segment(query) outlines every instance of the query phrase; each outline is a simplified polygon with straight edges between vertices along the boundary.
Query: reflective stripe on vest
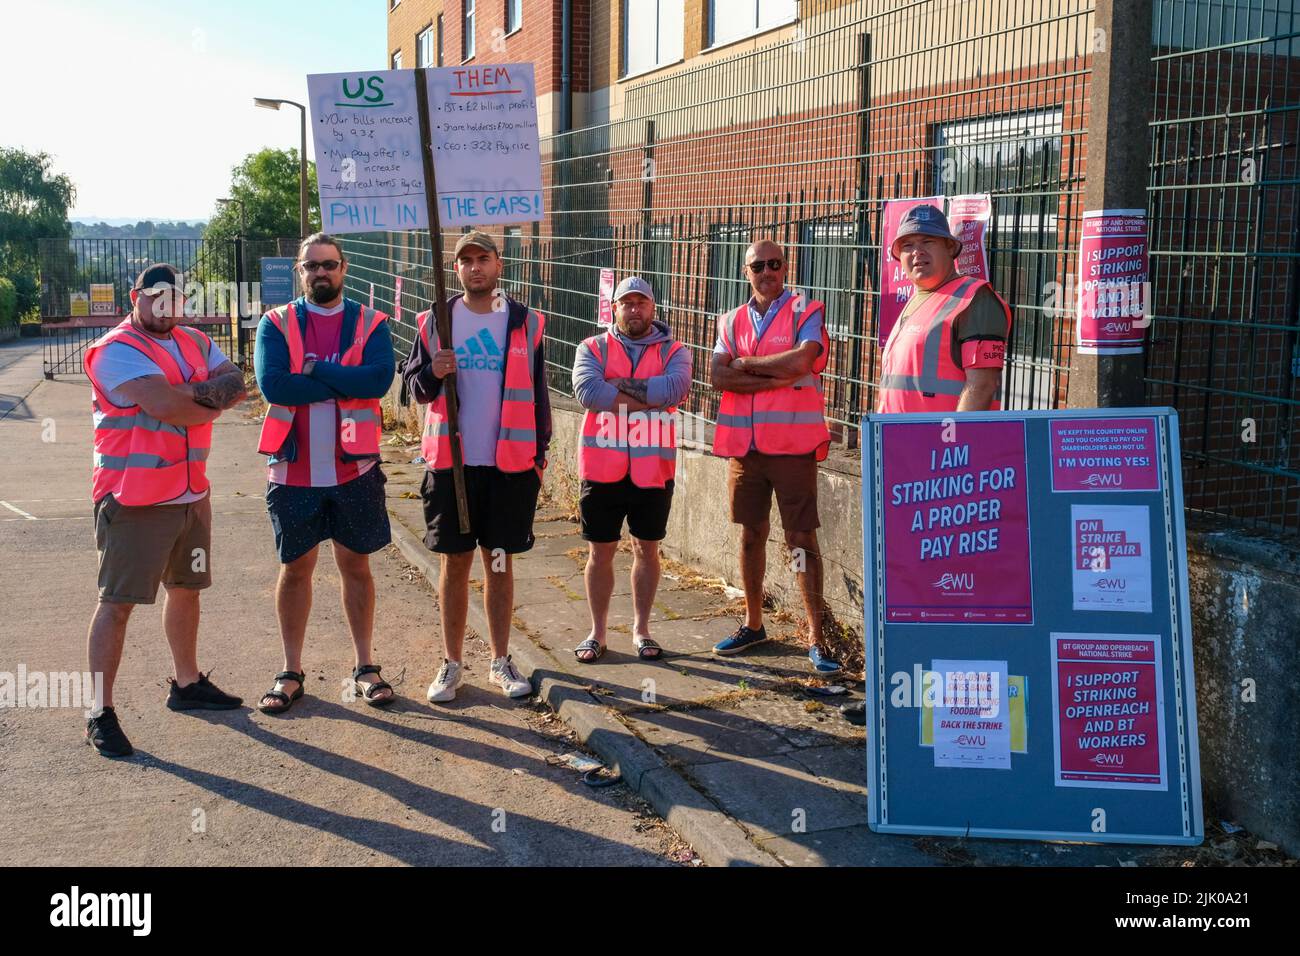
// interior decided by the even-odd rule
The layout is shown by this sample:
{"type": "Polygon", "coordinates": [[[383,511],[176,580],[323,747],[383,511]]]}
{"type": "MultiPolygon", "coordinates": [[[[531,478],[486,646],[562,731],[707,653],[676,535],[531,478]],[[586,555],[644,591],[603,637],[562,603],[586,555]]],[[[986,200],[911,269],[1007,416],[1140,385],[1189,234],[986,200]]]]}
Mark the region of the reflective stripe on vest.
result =
{"type": "Polygon", "coordinates": [[[821,376],[829,357],[829,341],[825,325],[824,303],[795,294],[790,297],[759,336],[747,303],[719,317],[719,335],[734,357],[768,356],[798,348],[800,328],[818,308],[822,312],[821,350],[809,374],[783,388],[744,395],[723,391],[715,431],[714,454],[723,457],[743,458],[753,448],[761,453],[776,455],[801,455],[814,453],[818,461],[826,459],[829,447],[829,431],[825,422],[821,376]]]}
{"type": "MultiPolygon", "coordinates": [[[[675,477],[676,451],[675,406],[660,411],[627,413],[586,410],[579,449],[579,473],[581,478],[598,482],[618,482],[630,473],[633,484],[643,488],[662,488],[675,477]]],[[[646,346],[634,367],[623,345],[611,332],[586,339],[585,344],[597,358],[606,381],[622,378],[649,379],[663,374],[672,355],[684,347],[681,342],[672,341],[646,346]]]]}
{"type": "MultiPolygon", "coordinates": [[[[345,455],[360,457],[377,456],[382,435],[382,412],[379,399],[353,399],[337,398],[339,446],[345,455]]],[[[291,430],[297,407],[269,405],[260,435],[258,451],[272,456],[280,451],[291,430]]],[[[273,310],[267,315],[284,336],[290,352],[290,371],[298,375],[306,361],[302,333],[294,306],[291,302],[281,310],[273,310]]],[[[359,312],[351,345],[340,357],[340,364],[346,366],[361,365],[366,341],[388,316],[362,306],[359,312]]]]}
{"type": "MultiPolygon", "coordinates": [[[[934,291],[913,315],[896,323],[883,350],[877,412],[954,411],[966,383],[966,371],[952,359],[952,337],[958,317],[968,308],[981,288],[992,289],[987,282],[976,277],[958,276],[934,291]]],[[[1006,315],[1008,338],[1010,333],[1011,315],[1009,306],[994,292],[1006,315]]],[[[1000,385],[989,408],[1000,408],[1000,385]]]]}
{"type": "MultiPolygon", "coordinates": [[[[533,369],[544,331],[544,320],[539,312],[528,310],[524,323],[509,332],[505,361],[500,423],[495,450],[495,464],[502,472],[522,472],[534,467],[537,454],[536,414],[533,369]]],[[[449,469],[453,465],[445,393],[441,392],[427,407],[421,443],[422,455],[429,470],[449,469]]],[[[442,347],[430,309],[417,315],[419,333],[430,356],[442,347]]]]}
{"type": "MultiPolygon", "coordinates": [[[[205,463],[210,451],[212,423],[187,427],[161,422],[136,405],[121,407],[112,404],[94,372],[95,357],[101,349],[116,342],[135,348],[153,362],[171,386],[187,381],[178,363],[169,351],[150,336],[133,328],[129,317],[86,349],[84,365],[91,383],[94,432],[92,499],[97,502],[110,492],[121,505],[142,506],[164,503],[189,492],[201,494],[209,489],[205,463]]],[[[184,361],[191,368],[190,382],[207,381],[211,339],[198,329],[177,325],[171,333],[184,361]]]]}

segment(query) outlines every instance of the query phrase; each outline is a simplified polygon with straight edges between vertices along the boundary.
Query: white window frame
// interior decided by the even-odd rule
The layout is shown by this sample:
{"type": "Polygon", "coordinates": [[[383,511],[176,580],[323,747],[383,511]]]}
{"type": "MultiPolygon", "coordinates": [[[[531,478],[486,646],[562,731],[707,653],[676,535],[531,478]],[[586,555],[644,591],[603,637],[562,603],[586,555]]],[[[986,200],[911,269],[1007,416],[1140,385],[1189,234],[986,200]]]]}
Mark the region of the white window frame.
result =
{"type": "Polygon", "coordinates": [[[789,25],[799,21],[799,4],[796,0],[794,13],[790,17],[762,27],[758,23],[759,0],[752,0],[754,8],[755,25],[751,30],[743,34],[720,41],[716,39],[715,20],[715,13],[716,5],[715,0],[704,0],[708,31],[707,36],[709,45],[703,52],[727,46],[789,25]]]}
{"type": "MultiPolygon", "coordinates": [[[[684,57],[684,34],[680,39],[683,52],[672,58],[666,58],[659,53],[663,45],[663,39],[659,34],[659,24],[660,20],[659,7],[661,0],[621,0],[622,15],[620,33],[621,69],[620,80],[635,78],[683,61],[684,57]],[[656,11],[655,20],[656,28],[654,61],[648,66],[642,67],[634,71],[628,69],[629,58],[628,31],[628,5],[633,2],[654,4],[656,11]]],[[[683,30],[685,25],[685,0],[683,0],[683,30]]]]}
{"type": "Polygon", "coordinates": [[[521,0],[505,0],[505,13],[504,17],[505,29],[505,35],[508,36],[519,31],[522,27],[523,4],[521,0]],[[513,25],[511,25],[511,16],[513,12],[517,16],[513,25]]]}
{"type": "Polygon", "coordinates": [[[462,0],[462,62],[466,62],[474,58],[476,51],[476,0],[462,0]]]}
{"type": "Polygon", "coordinates": [[[431,24],[416,35],[416,67],[430,67],[434,66],[433,60],[434,56],[434,28],[431,24]]]}
{"type": "Polygon", "coordinates": [[[402,50],[398,49],[392,53],[390,59],[390,68],[394,70],[398,70],[402,69],[402,50]]]}

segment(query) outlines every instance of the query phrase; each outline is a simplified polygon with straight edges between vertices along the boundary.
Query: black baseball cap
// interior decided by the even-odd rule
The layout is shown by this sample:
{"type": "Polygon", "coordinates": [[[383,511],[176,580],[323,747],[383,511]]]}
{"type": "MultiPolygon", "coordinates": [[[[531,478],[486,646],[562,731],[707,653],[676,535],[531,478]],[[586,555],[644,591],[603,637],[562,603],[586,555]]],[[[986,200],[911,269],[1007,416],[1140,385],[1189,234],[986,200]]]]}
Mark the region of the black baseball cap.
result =
{"type": "Polygon", "coordinates": [[[132,288],[134,292],[159,286],[168,286],[179,287],[179,274],[175,267],[166,263],[156,263],[147,267],[139,274],[132,288]]]}

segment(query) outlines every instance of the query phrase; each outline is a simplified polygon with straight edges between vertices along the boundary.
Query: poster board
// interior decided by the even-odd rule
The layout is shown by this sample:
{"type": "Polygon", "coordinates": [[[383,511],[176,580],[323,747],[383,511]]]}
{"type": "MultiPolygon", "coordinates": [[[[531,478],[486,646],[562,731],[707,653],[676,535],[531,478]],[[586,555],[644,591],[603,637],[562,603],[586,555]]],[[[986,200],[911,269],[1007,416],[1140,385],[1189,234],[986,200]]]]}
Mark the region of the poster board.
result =
{"type": "Polygon", "coordinates": [[[864,575],[869,823],[877,832],[1129,843],[1198,844],[1204,835],[1177,416],[1171,408],[868,415],[863,428],[864,575]]]}

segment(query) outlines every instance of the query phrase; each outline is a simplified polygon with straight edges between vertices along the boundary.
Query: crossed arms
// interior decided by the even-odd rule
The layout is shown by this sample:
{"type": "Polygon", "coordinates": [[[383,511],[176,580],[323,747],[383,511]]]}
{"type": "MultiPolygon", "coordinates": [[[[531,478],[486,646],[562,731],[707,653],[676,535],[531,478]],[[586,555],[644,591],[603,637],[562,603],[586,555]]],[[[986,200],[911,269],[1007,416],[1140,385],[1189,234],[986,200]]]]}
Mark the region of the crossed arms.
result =
{"type": "Polygon", "coordinates": [[[119,386],[118,392],[130,402],[136,404],[152,417],[171,425],[191,427],[205,424],[215,420],[222,412],[241,401],[246,395],[243,373],[233,362],[226,361],[212,371],[208,379],[201,382],[190,382],[171,385],[163,375],[150,375],[134,379],[119,386]]]}
{"type": "Polygon", "coordinates": [[[711,385],[714,390],[742,394],[748,394],[787,387],[810,373],[821,350],[820,342],[804,341],[794,349],[768,356],[734,357],[728,354],[713,353],[711,363],[711,385]]]}

